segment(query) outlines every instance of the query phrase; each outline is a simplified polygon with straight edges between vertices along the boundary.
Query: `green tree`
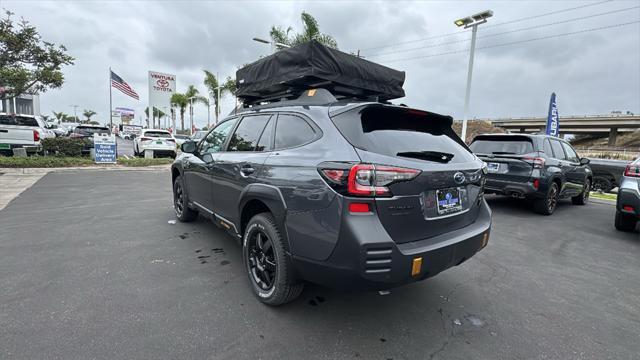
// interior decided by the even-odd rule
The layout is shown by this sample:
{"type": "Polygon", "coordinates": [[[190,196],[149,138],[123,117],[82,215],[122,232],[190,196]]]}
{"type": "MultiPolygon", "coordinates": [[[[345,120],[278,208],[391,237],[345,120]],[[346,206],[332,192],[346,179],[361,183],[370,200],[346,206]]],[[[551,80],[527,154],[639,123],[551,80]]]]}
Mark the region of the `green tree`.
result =
{"type": "Polygon", "coordinates": [[[52,111],[52,112],[54,116],[58,121],[63,122],[67,120],[69,115],[63,112],[58,112],[52,111]]]}
{"type": "Polygon", "coordinates": [[[193,105],[199,103],[207,105],[208,101],[205,96],[201,96],[197,88],[193,85],[189,85],[187,90],[184,95],[186,96],[188,102],[189,108],[190,117],[193,118],[193,105]]]}
{"type": "Polygon", "coordinates": [[[205,75],[204,84],[207,89],[210,98],[213,99],[215,115],[215,123],[217,124],[220,112],[220,106],[218,96],[218,87],[220,87],[220,91],[219,95],[220,99],[227,93],[234,94],[236,90],[236,85],[235,81],[231,77],[227,77],[224,83],[220,84],[216,76],[211,72],[207,70],[203,70],[205,75]]]}
{"type": "Polygon", "coordinates": [[[187,96],[184,94],[179,93],[175,92],[171,97],[170,102],[172,108],[176,108],[179,109],[180,113],[181,126],[181,130],[184,131],[184,115],[186,108],[188,104],[187,96]]]}
{"type": "Polygon", "coordinates": [[[86,122],[90,122],[91,121],[91,117],[97,114],[95,111],[86,109],[83,112],[83,116],[87,117],[86,118],[86,122]]]}
{"type": "Polygon", "coordinates": [[[316,40],[326,46],[336,49],[338,48],[337,42],[331,35],[325,34],[320,32],[319,25],[316,19],[310,14],[303,11],[301,14],[301,18],[303,26],[302,32],[294,34],[290,34],[292,27],[284,28],[281,26],[272,26],[270,32],[270,36],[273,42],[281,43],[291,46],[295,46],[312,40],[316,40]]]}
{"type": "Polygon", "coordinates": [[[36,28],[27,21],[23,19],[15,23],[12,18],[13,13],[5,10],[5,17],[0,20],[0,99],[10,99],[27,92],[37,93],[61,87],[64,82],[64,76],[61,70],[63,65],[72,65],[75,59],[66,54],[66,48],[62,45],[57,46],[42,39],[36,28]]]}

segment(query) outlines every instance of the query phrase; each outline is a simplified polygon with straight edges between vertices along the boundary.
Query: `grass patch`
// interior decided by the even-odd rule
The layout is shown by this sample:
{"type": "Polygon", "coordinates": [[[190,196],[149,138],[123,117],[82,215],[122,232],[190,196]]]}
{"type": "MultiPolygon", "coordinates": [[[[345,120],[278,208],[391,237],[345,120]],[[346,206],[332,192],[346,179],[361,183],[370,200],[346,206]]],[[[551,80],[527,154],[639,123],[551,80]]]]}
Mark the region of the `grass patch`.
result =
{"type": "Polygon", "coordinates": [[[128,159],[123,157],[117,159],[118,164],[130,167],[142,167],[147,166],[162,165],[171,164],[174,160],[171,158],[152,158],[154,159],[146,158],[138,158],[136,157],[128,159]]]}
{"type": "Polygon", "coordinates": [[[617,195],[615,194],[607,193],[591,192],[590,195],[590,197],[602,200],[615,201],[616,201],[617,197],[617,195]]]}
{"type": "Polygon", "coordinates": [[[0,168],[42,168],[65,167],[76,167],[89,166],[94,164],[93,160],[88,157],[69,157],[47,156],[37,156],[21,157],[11,156],[13,157],[0,156],[0,168]]]}

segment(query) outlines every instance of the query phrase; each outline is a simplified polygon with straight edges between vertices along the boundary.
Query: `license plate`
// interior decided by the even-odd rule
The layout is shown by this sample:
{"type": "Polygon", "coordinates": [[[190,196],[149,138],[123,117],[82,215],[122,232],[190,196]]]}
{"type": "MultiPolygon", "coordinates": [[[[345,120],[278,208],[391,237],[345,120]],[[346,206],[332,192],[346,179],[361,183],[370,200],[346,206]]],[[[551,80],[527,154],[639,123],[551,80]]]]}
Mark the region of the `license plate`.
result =
{"type": "Polygon", "coordinates": [[[156,144],[161,144],[159,145],[163,144],[163,141],[156,141],[156,144]]]}
{"type": "Polygon", "coordinates": [[[10,148],[10,144],[1,144],[0,142],[0,149],[5,150],[10,150],[11,146],[10,148]]]}
{"type": "Polygon", "coordinates": [[[487,163],[487,170],[490,172],[498,172],[500,167],[500,164],[498,163],[487,163]]]}
{"type": "Polygon", "coordinates": [[[458,212],[462,210],[462,206],[460,196],[460,188],[448,188],[444,189],[436,190],[436,195],[438,210],[438,214],[448,214],[458,212]]]}

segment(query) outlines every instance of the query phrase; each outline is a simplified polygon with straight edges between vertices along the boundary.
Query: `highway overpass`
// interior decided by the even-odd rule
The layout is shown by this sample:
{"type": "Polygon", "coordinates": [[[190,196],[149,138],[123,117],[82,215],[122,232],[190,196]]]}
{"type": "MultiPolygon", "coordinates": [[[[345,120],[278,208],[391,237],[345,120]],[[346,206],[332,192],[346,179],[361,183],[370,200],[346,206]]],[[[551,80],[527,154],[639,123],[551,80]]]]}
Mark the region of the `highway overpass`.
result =
{"type": "MultiPolygon", "coordinates": [[[[587,116],[561,116],[559,122],[560,134],[608,134],[609,138],[609,145],[615,145],[617,134],[623,132],[632,132],[640,129],[640,115],[589,115],[587,116]]],[[[493,126],[502,128],[511,132],[530,133],[545,132],[547,117],[527,117],[525,118],[482,119],[477,119],[491,122],[493,126]]]]}

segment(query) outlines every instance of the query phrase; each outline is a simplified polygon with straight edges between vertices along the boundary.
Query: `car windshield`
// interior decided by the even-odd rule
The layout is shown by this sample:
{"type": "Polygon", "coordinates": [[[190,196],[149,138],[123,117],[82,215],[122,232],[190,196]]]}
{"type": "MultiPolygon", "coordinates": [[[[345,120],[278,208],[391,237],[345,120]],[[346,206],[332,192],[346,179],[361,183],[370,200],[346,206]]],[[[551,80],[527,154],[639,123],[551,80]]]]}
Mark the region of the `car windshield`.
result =
{"type": "Polygon", "coordinates": [[[519,155],[533,152],[533,146],[531,141],[523,139],[521,140],[517,140],[506,138],[502,139],[498,138],[492,138],[490,139],[479,139],[474,141],[470,146],[471,150],[475,153],[480,154],[491,154],[498,155],[502,154],[507,155],[519,155]]]}
{"type": "Polygon", "coordinates": [[[109,133],[109,132],[108,128],[104,127],[87,127],[77,126],[75,130],[76,133],[92,134],[99,133],[109,133]]]}
{"type": "Polygon", "coordinates": [[[148,137],[161,138],[171,137],[170,133],[162,131],[149,131],[144,133],[144,136],[148,137]]]}
{"type": "Polygon", "coordinates": [[[38,127],[39,125],[37,119],[32,117],[19,116],[5,115],[0,115],[0,125],[10,125],[23,126],[38,127]]]}

